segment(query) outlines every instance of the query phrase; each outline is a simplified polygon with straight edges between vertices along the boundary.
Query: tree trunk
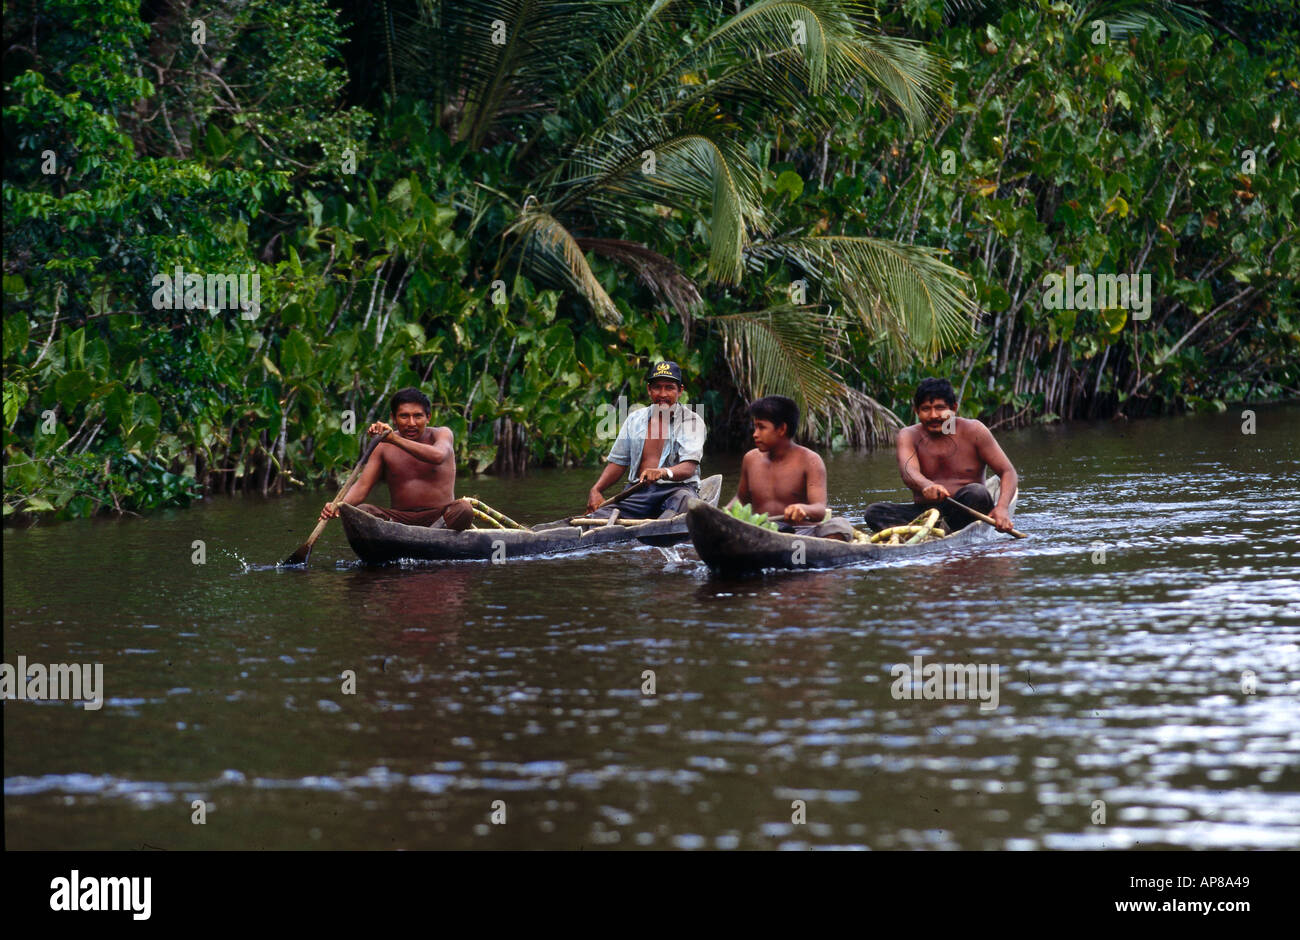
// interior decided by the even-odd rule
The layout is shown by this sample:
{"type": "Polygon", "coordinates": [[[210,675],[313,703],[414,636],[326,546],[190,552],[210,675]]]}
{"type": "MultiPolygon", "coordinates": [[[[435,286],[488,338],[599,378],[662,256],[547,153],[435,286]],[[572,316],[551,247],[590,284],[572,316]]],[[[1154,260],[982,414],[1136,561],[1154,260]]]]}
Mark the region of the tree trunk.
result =
{"type": "Polygon", "coordinates": [[[497,455],[488,472],[500,475],[521,476],[526,473],[528,454],[526,429],[522,425],[517,425],[507,416],[493,422],[494,442],[497,446],[497,455]]]}

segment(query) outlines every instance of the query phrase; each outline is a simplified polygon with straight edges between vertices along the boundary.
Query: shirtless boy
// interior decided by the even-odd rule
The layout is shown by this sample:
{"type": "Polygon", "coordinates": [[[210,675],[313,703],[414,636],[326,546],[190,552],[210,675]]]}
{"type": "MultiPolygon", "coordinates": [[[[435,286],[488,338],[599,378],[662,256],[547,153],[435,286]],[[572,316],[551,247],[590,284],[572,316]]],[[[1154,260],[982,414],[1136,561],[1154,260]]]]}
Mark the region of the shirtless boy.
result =
{"type": "MultiPolygon", "coordinates": [[[[390,411],[395,429],[385,422],[374,422],[368,429],[369,434],[393,433],[373,451],[361,474],[343,501],[382,519],[412,525],[465,530],[473,523],[473,510],[468,500],[454,498],[455,466],[452,431],[446,427],[427,427],[431,414],[431,401],[416,388],[404,388],[392,396],[390,411]],[[392,508],[385,508],[362,502],[380,480],[388,484],[392,508]]],[[[321,519],[333,518],[339,511],[328,502],[320,514],[321,519]]]]}
{"type": "Polygon", "coordinates": [[[902,481],[914,492],[912,503],[874,503],[866,509],[866,523],[875,531],[910,522],[928,508],[938,508],[945,527],[951,533],[975,520],[970,514],[946,501],[948,496],[991,517],[1000,531],[1010,531],[1013,527],[1008,507],[1017,489],[1018,474],[988,428],[981,421],[956,417],[956,395],[949,381],[929,377],[920,383],[913,398],[919,423],[901,430],[897,438],[897,459],[902,481]],[[1000,478],[1000,493],[996,506],[983,481],[986,467],[1000,478]]]}
{"type": "Polygon", "coordinates": [[[749,412],[753,425],[754,448],[744,455],[737,494],[733,502],[748,503],[756,513],[764,513],[778,521],[779,529],[795,534],[852,541],[854,529],[843,517],[828,518],[826,469],[822,458],[815,452],[793,442],[798,427],[799,410],[795,401],[783,396],[768,396],[752,403],[749,412]]]}

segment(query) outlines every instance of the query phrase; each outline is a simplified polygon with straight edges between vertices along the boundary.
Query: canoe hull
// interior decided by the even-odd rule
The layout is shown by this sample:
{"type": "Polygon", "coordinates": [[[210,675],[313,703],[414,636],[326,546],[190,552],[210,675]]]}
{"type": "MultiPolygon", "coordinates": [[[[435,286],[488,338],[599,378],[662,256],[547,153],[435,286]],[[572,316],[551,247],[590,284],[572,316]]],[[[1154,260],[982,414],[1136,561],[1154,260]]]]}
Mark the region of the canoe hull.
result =
{"type": "MultiPolygon", "coordinates": [[[[691,502],[686,514],[686,524],[693,544],[702,561],[715,573],[733,576],[752,574],[767,570],[795,570],[828,568],[865,562],[875,562],[942,552],[954,547],[989,540],[996,531],[983,522],[974,522],[943,539],[910,546],[896,546],[853,544],[835,540],[777,532],[744,522],[715,507],[697,500],[691,502]]],[[[999,480],[989,481],[990,492],[997,499],[999,480]]]]}
{"type": "MultiPolygon", "coordinates": [[[[339,514],[347,540],[360,560],[368,564],[384,564],[407,559],[437,561],[464,560],[482,561],[561,554],[609,545],[632,542],[640,538],[653,538],[655,544],[673,544],[686,541],[689,537],[684,514],[635,526],[616,525],[583,527],[562,526],[525,530],[497,529],[475,529],[462,532],[446,529],[407,525],[381,519],[348,504],[340,504],[339,514]]],[[[715,504],[721,480],[710,488],[715,504]]],[[[711,505],[704,500],[694,500],[702,505],[711,505]]]]}

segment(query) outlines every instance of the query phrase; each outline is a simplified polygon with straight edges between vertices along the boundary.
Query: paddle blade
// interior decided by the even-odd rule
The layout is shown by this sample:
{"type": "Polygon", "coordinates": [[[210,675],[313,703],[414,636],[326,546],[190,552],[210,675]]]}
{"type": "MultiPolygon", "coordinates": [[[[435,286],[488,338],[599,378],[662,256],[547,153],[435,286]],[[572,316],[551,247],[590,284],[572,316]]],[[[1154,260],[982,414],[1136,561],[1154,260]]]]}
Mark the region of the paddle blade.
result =
{"type": "Polygon", "coordinates": [[[319,520],[315,528],[306,541],[287,559],[283,562],[283,566],[305,565],[314,543],[320,536],[329,520],[324,518],[319,520]]]}
{"type": "Polygon", "coordinates": [[[282,562],[282,566],[300,566],[306,564],[312,548],[312,542],[305,542],[295,552],[282,562]]]}

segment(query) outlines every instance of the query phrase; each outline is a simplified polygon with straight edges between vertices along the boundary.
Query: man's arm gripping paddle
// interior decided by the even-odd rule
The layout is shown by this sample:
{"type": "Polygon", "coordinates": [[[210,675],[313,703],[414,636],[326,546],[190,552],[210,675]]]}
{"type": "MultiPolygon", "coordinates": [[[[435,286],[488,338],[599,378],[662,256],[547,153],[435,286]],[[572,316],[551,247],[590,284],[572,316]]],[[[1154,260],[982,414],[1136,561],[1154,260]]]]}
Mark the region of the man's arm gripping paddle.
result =
{"type": "Polygon", "coordinates": [[[1003,529],[999,525],[993,518],[978,511],[948,496],[945,501],[959,507],[972,515],[999,530],[1007,532],[1016,538],[1027,538],[1026,534],[1018,531],[1013,528],[1003,529]]]}
{"type": "MultiPolygon", "coordinates": [[[[376,437],[368,444],[359,461],[330,505],[336,508],[345,498],[374,449],[392,433],[391,429],[376,437]]],[[[305,565],[315,542],[323,531],[328,522],[328,518],[322,518],[306,541],[290,556],[281,564],[285,566],[298,565],[305,565]]]]}

